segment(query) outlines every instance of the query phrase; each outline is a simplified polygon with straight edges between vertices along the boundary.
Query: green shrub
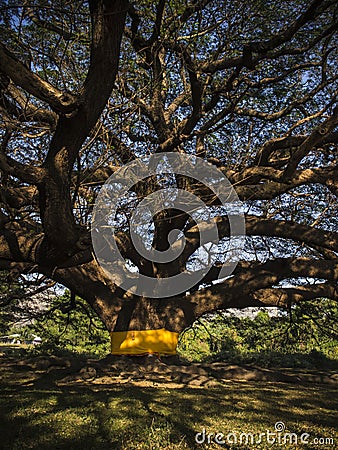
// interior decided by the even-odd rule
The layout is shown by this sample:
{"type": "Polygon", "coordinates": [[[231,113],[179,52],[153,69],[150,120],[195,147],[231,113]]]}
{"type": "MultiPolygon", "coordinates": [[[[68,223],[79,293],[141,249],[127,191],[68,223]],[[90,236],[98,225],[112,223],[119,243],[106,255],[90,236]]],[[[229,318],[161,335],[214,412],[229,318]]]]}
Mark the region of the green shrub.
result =
{"type": "Polygon", "coordinates": [[[103,357],[110,351],[110,339],[109,334],[95,314],[80,298],[75,299],[76,304],[72,305],[71,302],[70,294],[67,290],[64,295],[56,298],[51,306],[50,312],[32,324],[28,328],[30,333],[34,333],[42,338],[42,344],[34,347],[34,352],[47,354],[51,353],[61,355],[69,352],[91,356],[103,357]]]}
{"type": "Polygon", "coordinates": [[[231,363],[252,364],[267,367],[276,367],[333,368],[338,366],[338,335],[337,330],[338,316],[336,304],[326,299],[320,301],[312,302],[292,308],[288,315],[282,312],[276,316],[271,316],[265,311],[259,312],[255,318],[220,315],[219,314],[201,319],[197,322],[181,336],[178,349],[180,356],[190,361],[225,361],[231,363]]]}

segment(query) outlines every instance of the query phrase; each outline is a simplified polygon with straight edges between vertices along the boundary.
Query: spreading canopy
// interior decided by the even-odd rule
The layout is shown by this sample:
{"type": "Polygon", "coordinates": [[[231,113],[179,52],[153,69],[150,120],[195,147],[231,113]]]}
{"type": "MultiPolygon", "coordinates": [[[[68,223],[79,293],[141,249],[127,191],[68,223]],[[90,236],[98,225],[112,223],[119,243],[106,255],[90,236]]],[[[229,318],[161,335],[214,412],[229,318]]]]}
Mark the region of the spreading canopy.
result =
{"type": "Polygon", "coordinates": [[[89,302],[109,329],[137,329],[139,325],[155,328],[162,326],[179,331],[205,312],[232,307],[261,306],[288,307],[294,302],[323,297],[337,300],[338,254],[337,203],[338,190],[337,147],[338,138],[337,73],[337,1],[322,0],[285,2],[280,1],[172,0],[129,2],[120,0],[58,1],[49,2],[37,0],[19,3],[9,0],[3,3],[0,52],[0,103],[1,125],[0,173],[0,269],[17,273],[36,273],[62,284],[89,302]],[[129,201],[122,203],[115,238],[122,255],[135,272],[156,278],[170,277],[203,263],[199,230],[208,223],[196,223],[188,213],[169,208],[155,214],[145,234],[153,249],[164,252],[169,246],[168,237],[174,229],[185,238],[185,249],[175,262],[157,263],[140,255],[131,239],[129,220],[138,203],[165,184],[176,186],[198,196],[207,207],[212,208],[220,239],[212,266],[207,274],[187,291],[165,299],[144,298],[123,290],[102,270],[94,256],[90,232],[93,207],[100,188],[111,175],[135,158],[163,152],[174,152],[196,156],[215,165],[235,188],[245,214],[246,242],[233,273],[216,283],[227,254],[226,247],[230,233],[229,221],[218,199],[207,186],[189,176],[150,177],[132,188],[129,201]]]}

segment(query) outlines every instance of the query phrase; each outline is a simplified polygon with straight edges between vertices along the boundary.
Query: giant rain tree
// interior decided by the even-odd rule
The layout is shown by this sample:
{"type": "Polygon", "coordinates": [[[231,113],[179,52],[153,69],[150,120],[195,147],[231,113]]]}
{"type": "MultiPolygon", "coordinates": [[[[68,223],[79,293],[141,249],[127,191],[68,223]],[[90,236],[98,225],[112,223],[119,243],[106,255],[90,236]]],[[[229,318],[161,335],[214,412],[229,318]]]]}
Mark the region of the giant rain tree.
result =
{"type": "Polygon", "coordinates": [[[206,312],[255,306],[291,308],[292,303],[323,298],[337,300],[338,252],[337,212],[338,180],[337,158],[338,124],[337,88],[337,38],[338,10],[336,1],[322,0],[285,2],[280,1],[172,0],[129,2],[121,0],[24,1],[6,0],[1,7],[0,82],[1,144],[0,155],[0,269],[18,274],[39,274],[66,287],[89,303],[110,332],[165,329],[178,334],[206,312]],[[199,238],[199,230],[211,223],[196,220],[189,212],[169,207],[156,212],[144,234],[146,246],[163,253],[183,236],[184,249],[178,258],[167,263],[152,261],[137,251],[130,233],[130,218],[137,205],[165,186],[176,186],[198,197],[211,211],[220,237],[210,269],[199,281],[184,292],[162,298],[138,295],[122,288],[99,264],[93,250],[90,230],[93,208],[101,186],[119,169],[137,158],[167,152],[196,156],[217,167],[235,188],[245,215],[246,241],[232,273],[218,280],[227,255],[230,226],[228,215],[211,189],[192,176],[165,173],[151,176],[131,187],[129,201],[121,202],[115,226],[114,238],[127,266],[134,272],[152,278],[168,278],[203,265],[208,244],[199,238]]]}

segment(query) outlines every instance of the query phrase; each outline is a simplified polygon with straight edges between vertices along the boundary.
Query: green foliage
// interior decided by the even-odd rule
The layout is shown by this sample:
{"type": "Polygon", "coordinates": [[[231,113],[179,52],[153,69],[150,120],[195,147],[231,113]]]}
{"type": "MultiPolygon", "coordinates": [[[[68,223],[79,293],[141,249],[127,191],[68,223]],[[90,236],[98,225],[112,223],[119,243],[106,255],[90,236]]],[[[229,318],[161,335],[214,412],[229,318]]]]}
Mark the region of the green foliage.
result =
{"type": "Polygon", "coordinates": [[[109,334],[96,315],[83,300],[77,297],[73,300],[68,290],[63,295],[55,298],[49,312],[40,319],[35,321],[28,327],[31,332],[39,335],[42,339],[42,344],[36,347],[36,351],[44,353],[58,353],[73,352],[83,354],[101,356],[106,355],[109,351],[109,334]]]}
{"type": "Polygon", "coordinates": [[[19,284],[15,279],[13,280],[8,272],[4,271],[0,271],[0,335],[8,334],[10,331],[14,321],[15,321],[15,308],[17,301],[14,295],[20,295],[23,291],[22,287],[19,284]]]}
{"type": "Polygon", "coordinates": [[[234,363],[248,363],[263,366],[280,366],[317,368],[327,366],[333,366],[338,359],[338,331],[337,327],[338,309],[336,303],[323,298],[321,301],[311,302],[293,307],[289,314],[281,313],[277,316],[272,317],[265,311],[259,312],[255,318],[241,318],[234,316],[223,316],[219,315],[202,319],[182,335],[179,344],[179,352],[182,357],[192,361],[209,361],[222,360],[234,363]]]}
{"type": "MultiPolygon", "coordinates": [[[[217,315],[206,317],[198,321],[180,337],[178,352],[182,357],[191,361],[209,361],[222,360],[234,363],[248,363],[267,367],[274,366],[315,368],[333,365],[338,358],[338,309],[336,303],[326,299],[296,305],[287,313],[281,312],[276,316],[271,316],[265,311],[260,311],[255,318],[217,315]]],[[[64,295],[55,298],[48,313],[25,329],[21,329],[19,333],[36,334],[42,338],[43,344],[34,349],[40,353],[61,353],[70,352],[89,355],[103,356],[109,353],[109,335],[93,311],[79,298],[72,299],[70,294],[67,290],[64,295]]]]}

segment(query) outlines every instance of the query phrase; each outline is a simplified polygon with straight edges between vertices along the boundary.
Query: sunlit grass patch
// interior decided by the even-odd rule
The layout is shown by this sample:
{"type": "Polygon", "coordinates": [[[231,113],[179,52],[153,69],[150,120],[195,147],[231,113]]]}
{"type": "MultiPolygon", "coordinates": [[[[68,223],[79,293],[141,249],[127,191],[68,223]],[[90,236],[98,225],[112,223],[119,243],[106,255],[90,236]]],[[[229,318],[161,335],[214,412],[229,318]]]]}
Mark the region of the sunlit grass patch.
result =
{"type": "MultiPolygon", "coordinates": [[[[337,400],[335,386],[254,382],[231,382],[211,388],[191,388],[145,387],[129,385],[90,385],[54,386],[52,378],[44,378],[44,384],[37,386],[21,384],[23,373],[13,372],[0,382],[1,392],[1,446],[5,450],[77,449],[86,450],[114,449],[123,450],[180,450],[197,448],[206,449],[219,447],[206,443],[196,446],[195,439],[197,433],[205,429],[207,433],[249,433],[256,434],[269,430],[273,431],[276,422],[284,422],[287,431],[300,434],[306,432],[312,437],[331,438],[338,442],[336,423],[337,400]]],[[[312,449],[320,446],[293,446],[283,445],[285,449],[312,449]]],[[[232,446],[224,448],[247,448],[252,450],[252,446],[232,446]]],[[[267,445],[257,445],[253,448],[266,449],[267,445]]],[[[333,445],[325,445],[325,450],[334,449],[333,445]]]]}

